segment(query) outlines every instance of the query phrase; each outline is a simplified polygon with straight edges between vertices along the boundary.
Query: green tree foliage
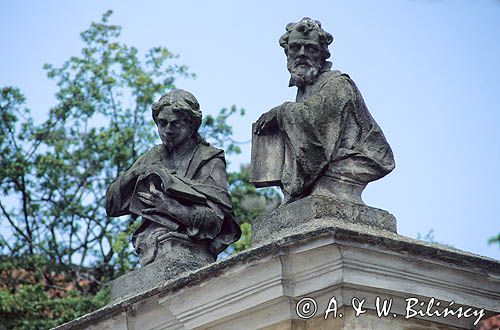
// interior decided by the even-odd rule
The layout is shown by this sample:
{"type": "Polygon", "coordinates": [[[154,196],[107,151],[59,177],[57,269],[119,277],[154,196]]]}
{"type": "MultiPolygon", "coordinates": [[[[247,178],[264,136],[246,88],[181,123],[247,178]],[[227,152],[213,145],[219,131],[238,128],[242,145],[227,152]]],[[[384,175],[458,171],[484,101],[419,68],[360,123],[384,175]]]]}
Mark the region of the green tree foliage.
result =
{"type": "MultiPolygon", "coordinates": [[[[0,272],[0,327],[34,329],[46,328],[67,321],[108,303],[107,292],[99,291],[104,282],[114,278],[135,267],[138,263],[130,245],[130,235],[137,226],[137,220],[133,217],[111,218],[106,216],[104,204],[105,190],[118,174],[130,167],[134,160],[152,146],[156,138],[156,130],[151,119],[150,105],[162,94],[173,88],[177,77],[192,77],[186,66],[174,64],[176,56],[164,47],[152,48],[141,58],[137,49],[119,42],[121,27],[108,23],[112,11],[107,11],[100,22],[92,23],[89,29],[81,33],[83,47],[80,55],[71,57],[60,67],[45,65],[48,77],[57,83],[56,105],[49,110],[46,121],[35,123],[22,93],[15,87],[1,87],[0,108],[0,189],[2,197],[0,201],[0,224],[10,228],[6,237],[0,235],[0,253],[3,257],[0,272]]],[[[278,202],[279,198],[274,190],[257,190],[248,183],[248,169],[242,166],[241,171],[227,174],[237,217],[243,225],[243,238],[230,249],[237,252],[249,247],[251,239],[250,220],[278,202]]],[[[215,146],[225,149],[227,155],[241,152],[237,142],[232,139],[232,127],[227,123],[231,116],[244,114],[244,110],[233,107],[221,110],[217,116],[204,116],[201,132],[215,146]]]]}
{"type": "Polygon", "coordinates": [[[488,244],[498,244],[500,248],[500,233],[496,235],[497,236],[492,237],[488,240],[488,244]]]}
{"type": "Polygon", "coordinates": [[[49,65],[44,65],[49,78],[55,80],[58,86],[56,95],[57,105],[50,110],[47,120],[36,126],[23,105],[24,98],[16,88],[2,88],[2,101],[3,133],[0,147],[3,153],[2,162],[1,188],[4,195],[9,196],[10,206],[3,200],[0,205],[2,213],[13,229],[14,240],[2,240],[11,255],[46,255],[53,264],[90,266],[97,271],[93,275],[97,281],[105,280],[130,269],[134,264],[127,236],[134,228],[134,220],[113,219],[106,216],[103,206],[105,189],[120,172],[126,170],[138,156],[149,148],[155,139],[155,132],[150,118],[150,107],[155,97],[172,88],[175,77],[189,75],[185,66],[171,65],[174,56],[165,48],[158,47],[147,51],[144,60],[139,59],[138,49],[119,43],[120,27],[107,23],[111,12],[106,12],[100,23],[92,23],[91,27],[81,34],[84,45],[80,55],[72,57],[59,68],[49,65]]]}
{"type": "Polygon", "coordinates": [[[437,241],[434,236],[434,231],[435,230],[431,229],[424,235],[423,235],[419,232],[416,237],[417,240],[421,240],[426,242],[440,245],[451,248],[455,248],[452,245],[437,241]]]}
{"type": "Polygon", "coordinates": [[[70,278],[66,277],[64,267],[58,266],[52,269],[49,277],[46,271],[48,264],[48,259],[42,256],[33,256],[17,257],[1,256],[0,261],[0,329],[47,329],[69,321],[105,305],[109,300],[109,290],[102,290],[95,294],[82,294],[82,288],[88,285],[90,281],[84,280],[77,281],[79,287],[74,287],[70,278]]]}

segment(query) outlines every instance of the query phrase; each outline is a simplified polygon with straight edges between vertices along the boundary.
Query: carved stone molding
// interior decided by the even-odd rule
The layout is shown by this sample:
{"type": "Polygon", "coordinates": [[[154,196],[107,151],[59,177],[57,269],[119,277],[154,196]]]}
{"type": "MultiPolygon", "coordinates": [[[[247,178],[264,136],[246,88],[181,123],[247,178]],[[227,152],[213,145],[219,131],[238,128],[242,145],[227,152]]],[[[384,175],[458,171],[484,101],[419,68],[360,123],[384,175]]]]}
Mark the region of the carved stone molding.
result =
{"type": "Polygon", "coordinates": [[[346,226],[339,225],[290,236],[281,237],[229,259],[180,276],[132,297],[117,302],[91,314],[62,326],[57,329],[106,329],[110,327],[115,329],[257,329],[265,327],[272,329],[352,329],[352,327],[405,329],[411,326],[433,329],[469,329],[476,318],[438,317],[416,317],[405,319],[405,300],[412,297],[427,304],[432,297],[443,306],[454,300],[454,308],[484,309],[485,316],[500,313],[500,265],[498,261],[452,249],[422,242],[385,231],[383,235],[372,228],[354,225],[346,226]],[[313,298],[319,307],[314,318],[302,321],[296,314],[296,304],[304,297],[313,298]],[[392,299],[391,315],[379,319],[376,315],[375,302],[377,297],[383,300],[392,299]],[[342,317],[324,319],[324,313],[332,297],[336,299],[342,317]],[[366,313],[355,318],[352,297],[365,300],[366,313]]]}

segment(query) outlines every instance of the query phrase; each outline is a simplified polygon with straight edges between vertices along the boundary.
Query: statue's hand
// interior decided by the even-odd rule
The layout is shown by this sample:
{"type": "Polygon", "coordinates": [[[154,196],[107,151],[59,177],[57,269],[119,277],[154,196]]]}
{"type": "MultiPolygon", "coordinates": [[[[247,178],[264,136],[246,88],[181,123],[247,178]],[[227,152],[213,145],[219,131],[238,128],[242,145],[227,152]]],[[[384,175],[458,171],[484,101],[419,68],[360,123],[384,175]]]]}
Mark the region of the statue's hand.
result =
{"type": "Polygon", "coordinates": [[[138,196],[141,201],[147,205],[153,206],[142,209],[142,214],[151,214],[156,213],[165,214],[170,216],[174,218],[180,224],[186,226],[188,225],[189,211],[177,200],[154,188],[150,188],[151,193],[143,192],[138,192],[138,196]]]}
{"type": "Polygon", "coordinates": [[[157,207],[164,204],[168,202],[169,199],[167,195],[161,191],[157,190],[155,186],[151,184],[149,192],[138,192],[138,197],[140,201],[147,205],[157,207]]]}
{"type": "Polygon", "coordinates": [[[275,125],[276,125],[276,116],[278,109],[278,107],[276,107],[261,115],[259,119],[257,120],[254,132],[256,134],[260,134],[271,127],[275,125]]]}

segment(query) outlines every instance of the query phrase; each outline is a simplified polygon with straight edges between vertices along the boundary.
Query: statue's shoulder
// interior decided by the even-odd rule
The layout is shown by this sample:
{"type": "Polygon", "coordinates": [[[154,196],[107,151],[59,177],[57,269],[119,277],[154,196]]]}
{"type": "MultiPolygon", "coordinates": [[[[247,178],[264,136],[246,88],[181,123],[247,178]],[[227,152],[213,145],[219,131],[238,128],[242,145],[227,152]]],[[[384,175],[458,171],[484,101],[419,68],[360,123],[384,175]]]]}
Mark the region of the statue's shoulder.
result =
{"type": "Polygon", "coordinates": [[[213,158],[220,158],[224,160],[225,156],[224,154],[224,150],[215,147],[209,144],[203,143],[199,143],[197,148],[197,152],[196,153],[202,158],[206,160],[209,160],[213,158]]]}
{"type": "Polygon", "coordinates": [[[224,156],[224,151],[220,149],[214,147],[206,143],[200,142],[197,146],[193,154],[186,176],[189,178],[194,178],[199,171],[204,167],[209,167],[214,168],[217,164],[221,164],[225,167],[226,164],[224,156]]]}
{"type": "Polygon", "coordinates": [[[138,158],[134,165],[136,166],[143,165],[148,165],[156,163],[161,163],[166,157],[166,151],[163,145],[159,144],[160,145],[156,145],[138,158]]]}
{"type": "Polygon", "coordinates": [[[164,144],[159,144],[157,145],[156,145],[148,151],[141,156],[140,158],[149,159],[164,158],[166,151],[164,146],[162,145],[164,144]]]}
{"type": "Polygon", "coordinates": [[[339,70],[331,70],[324,73],[325,77],[327,80],[344,81],[352,81],[350,77],[347,73],[344,73],[339,70]]]}
{"type": "Polygon", "coordinates": [[[156,145],[148,151],[145,155],[151,153],[151,154],[155,154],[164,153],[165,151],[165,146],[164,148],[163,144],[158,144],[156,145]]]}
{"type": "Polygon", "coordinates": [[[319,84],[320,82],[321,89],[330,89],[337,94],[340,90],[351,90],[354,83],[353,82],[348,74],[344,73],[339,70],[331,70],[325,72],[321,74],[319,84]]]}

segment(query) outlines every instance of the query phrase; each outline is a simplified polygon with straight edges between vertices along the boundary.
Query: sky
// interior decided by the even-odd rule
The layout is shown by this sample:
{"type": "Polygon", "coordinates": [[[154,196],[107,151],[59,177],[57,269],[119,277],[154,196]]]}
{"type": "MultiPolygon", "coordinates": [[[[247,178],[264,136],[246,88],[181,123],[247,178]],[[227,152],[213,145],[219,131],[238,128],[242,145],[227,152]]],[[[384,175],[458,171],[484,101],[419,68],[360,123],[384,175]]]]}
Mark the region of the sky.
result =
{"type": "MultiPolygon", "coordinates": [[[[334,69],[348,73],[358,86],[371,113],[382,129],[394,152],[397,168],[385,178],[369,184],[362,196],[366,204],[387,210],[397,217],[398,233],[412,237],[427,234],[431,229],[435,240],[469,252],[500,259],[499,245],[488,245],[486,240],[500,232],[500,131],[497,127],[500,117],[500,0],[441,0],[261,1],[16,1],[0,0],[0,86],[18,86],[28,99],[28,105],[38,120],[43,120],[51,106],[55,105],[55,83],[47,79],[42,64],[49,63],[59,66],[71,56],[78,55],[83,44],[78,35],[110,8],[114,11],[111,22],[123,27],[121,40],[138,48],[143,53],[154,46],[164,46],[179,56],[178,63],[187,65],[197,78],[177,80],[176,86],[192,92],[197,98],[205,114],[217,114],[220,108],[236,105],[247,110],[245,117],[231,121],[237,141],[251,140],[251,124],[264,112],[286,101],[294,101],[296,90],[289,87],[285,56],[278,42],[287,24],[307,16],[322,22],[323,28],[335,36],[330,48],[334,69]]],[[[232,170],[250,161],[250,143],[242,145],[243,153],[230,159],[232,170]]]]}

